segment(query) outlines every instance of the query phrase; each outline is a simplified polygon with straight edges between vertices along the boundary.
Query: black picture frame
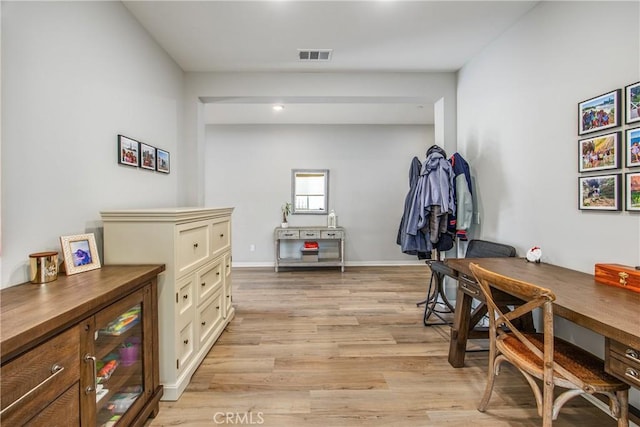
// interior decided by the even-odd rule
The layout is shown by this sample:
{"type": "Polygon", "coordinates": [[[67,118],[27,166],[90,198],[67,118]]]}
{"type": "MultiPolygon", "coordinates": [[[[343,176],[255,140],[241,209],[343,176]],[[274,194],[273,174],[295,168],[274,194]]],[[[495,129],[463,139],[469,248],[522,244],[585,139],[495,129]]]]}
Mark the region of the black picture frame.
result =
{"type": "Polygon", "coordinates": [[[127,137],[123,135],[118,135],[118,164],[135,167],[139,167],[139,149],[139,142],[131,138],[127,137]]]}
{"type": "Polygon", "coordinates": [[[625,129],[625,144],[624,142],[625,149],[626,167],[631,168],[640,167],[640,127],[635,128],[625,129]]]}
{"type": "Polygon", "coordinates": [[[620,149],[622,136],[622,131],[599,135],[579,140],[578,153],[578,169],[580,173],[587,172],[617,169],[621,167],[621,153],[620,149]]]}
{"type": "Polygon", "coordinates": [[[156,171],[163,173],[170,174],[170,154],[168,151],[158,148],[156,150],[156,171]]]}
{"type": "Polygon", "coordinates": [[[583,135],[615,127],[620,126],[621,122],[621,116],[620,112],[621,104],[621,88],[583,101],[578,104],[578,134],[583,135]]]}
{"type": "Polygon", "coordinates": [[[625,210],[632,212],[640,212],[640,172],[630,172],[625,174],[625,210]]]}
{"type": "Polygon", "coordinates": [[[155,171],[156,169],[156,148],[150,145],[144,143],[140,143],[140,168],[155,171]]]}
{"type": "Polygon", "coordinates": [[[629,85],[625,87],[625,116],[627,124],[640,123],[640,81],[629,85]]]}
{"type": "Polygon", "coordinates": [[[615,174],[583,176],[578,178],[578,202],[580,210],[605,211],[621,211],[621,197],[622,193],[621,186],[621,173],[615,174]]]}

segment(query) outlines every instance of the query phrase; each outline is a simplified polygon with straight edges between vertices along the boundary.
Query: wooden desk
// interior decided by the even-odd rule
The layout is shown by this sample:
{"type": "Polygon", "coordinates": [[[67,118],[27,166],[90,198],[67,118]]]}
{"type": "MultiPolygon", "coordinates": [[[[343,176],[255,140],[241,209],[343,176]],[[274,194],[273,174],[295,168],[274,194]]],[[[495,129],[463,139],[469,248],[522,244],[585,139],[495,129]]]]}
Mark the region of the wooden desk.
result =
{"type": "Polygon", "coordinates": [[[459,281],[454,322],[452,329],[449,356],[449,363],[454,367],[463,367],[471,315],[469,315],[472,298],[479,298],[475,292],[480,292],[469,268],[469,263],[474,262],[485,268],[500,274],[535,284],[552,290],[555,294],[554,314],[604,336],[606,340],[605,357],[605,364],[607,371],[636,388],[640,388],[640,297],[640,293],[614,287],[595,282],[593,275],[545,263],[530,263],[522,258],[454,258],[445,260],[446,265],[453,269],[459,281]]]}

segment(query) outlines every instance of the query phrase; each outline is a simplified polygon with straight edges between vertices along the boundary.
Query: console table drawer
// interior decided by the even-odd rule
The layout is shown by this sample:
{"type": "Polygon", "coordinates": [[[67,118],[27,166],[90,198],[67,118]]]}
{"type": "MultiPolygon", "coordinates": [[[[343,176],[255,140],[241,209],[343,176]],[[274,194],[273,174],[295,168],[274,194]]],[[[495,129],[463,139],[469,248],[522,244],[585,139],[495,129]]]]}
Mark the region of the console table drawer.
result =
{"type": "Polygon", "coordinates": [[[299,232],[301,240],[302,239],[316,239],[320,238],[320,231],[318,230],[300,230],[299,232]]]}
{"type": "Polygon", "coordinates": [[[299,239],[300,235],[299,230],[278,230],[277,235],[277,239],[299,239]]]}
{"type": "Polygon", "coordinates": [[[325,239],[342,239],[343,237],[343,231],[333,230],[322,230],[320,234],[320,238],[325,239]]]}
{"type": "Polygon", "coordinates": [[[484,301],[485,299],[480,288],[480,285],[473,279],[461,274],[458,278],[460,288],[464,292],[474,298],[484,301]]]}
{"type": "Polygon", "coordinates": [[[640,350],[631,347],[607,337],[605,347],[606,352],[605,359],[605,365],[606,371],[635,387],[640,389],[640,350]]]}

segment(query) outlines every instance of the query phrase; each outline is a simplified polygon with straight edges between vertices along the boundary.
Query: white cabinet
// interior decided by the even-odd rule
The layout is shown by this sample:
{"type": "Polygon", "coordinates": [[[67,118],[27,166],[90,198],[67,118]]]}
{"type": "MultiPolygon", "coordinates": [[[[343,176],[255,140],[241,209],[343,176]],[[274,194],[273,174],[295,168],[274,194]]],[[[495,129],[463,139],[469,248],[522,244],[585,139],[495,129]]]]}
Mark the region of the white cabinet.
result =
{"type": "Polygon", "coordinates": [[[177,400],[188,384],[193,374],[235,313],[232,303],[231,268],[231,216],[233,208],[170,208],[166,209],[122,210],[101,212],[104,228],[104,264],[121,264],[162,263],[166,265],[166,271],[158,277],[160,353],[160,381],[164,387],[163,400],[177,400]]]}

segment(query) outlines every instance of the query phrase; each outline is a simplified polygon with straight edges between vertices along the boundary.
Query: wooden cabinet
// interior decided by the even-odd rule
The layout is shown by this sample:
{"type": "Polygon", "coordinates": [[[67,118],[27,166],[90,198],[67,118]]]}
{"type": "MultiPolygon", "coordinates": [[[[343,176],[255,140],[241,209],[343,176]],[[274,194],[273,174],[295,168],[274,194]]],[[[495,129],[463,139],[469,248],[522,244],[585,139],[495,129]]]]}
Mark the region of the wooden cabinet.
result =
{"type": "Polygon", "coordinates": [[[162,339],[160,343],[160,380],[164,387],[163,400],[177,400],[188,384],[193,374],[233,316],[231,276],[231,218],[232,208],[211,209],[205,208],[172,208],[168,209],[156,209],[105,211],[101,213],[104,227],[104,262],[111,264],[146,263],[162,263],[166,265],[166,272],[159,276],[159,329],[162,339]]]}
{"type": "Polygon", "coordinates": [[[345,231],[343,227],[330,228],[326,227],[289,227],[285,228],[277,227],[274,231],[275,272],[278,272],[279,267],[305,267],[338,266],[344,272],[345,261],[344,256],[345,231]],[[305,255],[303,249],[304,241],[314,241],[318,243],[318,250],[310,257],[305,255]]]}
{"type": "Polygon", "coordinates": [[[2,362],[0,380],[2,408],[0,422],[7,425],[65,425],[102,426],[113,420],[120,425],[133,426],[142,425],[149,416],[157,413],[162,390],[159,380],[158,365],[157,300],[157,276],[165,267],[161,265],[148,266],[106,266],[101,269],[70,276],[61,276],[55,281],[39,285],[28,283],[1,290],[0,322],[2,362]],[[126,360],[119,349],[135,346],[135,356],[126,360]],[[108,377],[101,371],[109,363],[110,368],[108,377]],[[129,398],[118,402],[118,398],[129,398]]]}

